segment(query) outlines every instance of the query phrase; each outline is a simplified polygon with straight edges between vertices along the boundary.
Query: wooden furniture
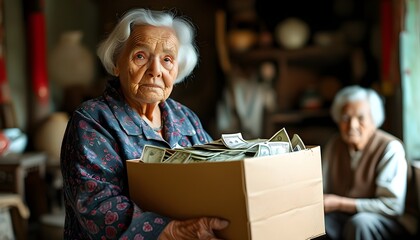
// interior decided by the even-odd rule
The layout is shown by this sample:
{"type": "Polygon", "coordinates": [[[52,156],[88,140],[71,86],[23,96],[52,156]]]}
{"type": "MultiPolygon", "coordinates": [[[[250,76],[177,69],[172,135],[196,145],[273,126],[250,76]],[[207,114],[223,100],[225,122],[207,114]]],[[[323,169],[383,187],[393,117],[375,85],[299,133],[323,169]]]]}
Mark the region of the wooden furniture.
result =
{"type": "Polygon", "coordinates": [[[277,68],[277,76],[273,84],[277,92],[278,104],[278,110],[283,111],[296,110],[299,106],[299,99],[308,87],[312,87],[322,93],[322,77],[336,77],[339,84],[343,84],[352,76],[350,60],[353,49],[344,45],[321,46],[313,45],[294,50],[286,50],[275,47],[253,49],[241,53],[231,54],[232,61],[253,74],[258,71],[258,67],[265,62],[273,62],[277,68]]]}
{"type": "Polygon", "coordinates": [[[321,46],[312,45],[296,50],[286,50],[274,47],[270,48],[260,48],[252,49],[239,53],[231,54],[232,61],[240,67],[250,72],[250,77],[258,71],[258,67],[265,62],[271,62],[277,67],[277,73],[275,79],[273,79],[273,87],[276,93],[277,110],[274,112],[266,112],[264,122],[264,137],[270,137],[278,130],[285,127],[289,135],[298,134],[304,142],[310,145],[324,145],[330,136],[337,130],[336,125],[332,120],[330,116],[329,110],[331,102],[335,94],[346,82],[345,78],[352,75],[350,65],[350,61],[353,51],[352,49],[343,45],[321,46]],[[306,108],[302,103],[306,95],[312,89],[316,97],[320,101],[318,106],[310,108],[306,108]]]}
{"type": "Polygon", "coordinates": [[[22,154],[9,154],[5,156],[0,156],[0,192],[14,193],[18,193],[22,198],[22,199],[26,199],[25,192],[25,179],[30,172],[37,172],[40,178],[44,178],[45,174],[47,155],[43,153],[24,153],[22,154]]]}
{"type": "Polygon", "coordinates": [[[29,208],[31,213],[30,218],[36,220],[43,214],[48,211],[48,204],[46,190],[45,174],[46,168],[47,154],[40,152],[30,152],[26,153],[20,154],[11,153],[0,157],[0,193],[17,193],[29,208]]]}
{"type": "Polygon", "coordinates": [[[265,125],[265,135],[269,136],[280,129],[285,127],[289,136],[293,136],[293,134],[298,134],[304,142],[305,144],[312,145],[318,145],[322,146],[326,144],[327,140],[337,131],[336,125],[332,120],[327,109],[318,109],[316,110],[300,110],[281,112],[275,113],[266,116],[265,125]]]}
{"type": "Polygon", "coordinates": [[[0,239],[7,239],[26,240],[27,238],[28,220],[30,213],[28,208],[23,201],[20,195],[11,193],[7,194],[0,193],[0,231],[0,239]],[[12,226],[6,226],[10,224],[12,226]]]}

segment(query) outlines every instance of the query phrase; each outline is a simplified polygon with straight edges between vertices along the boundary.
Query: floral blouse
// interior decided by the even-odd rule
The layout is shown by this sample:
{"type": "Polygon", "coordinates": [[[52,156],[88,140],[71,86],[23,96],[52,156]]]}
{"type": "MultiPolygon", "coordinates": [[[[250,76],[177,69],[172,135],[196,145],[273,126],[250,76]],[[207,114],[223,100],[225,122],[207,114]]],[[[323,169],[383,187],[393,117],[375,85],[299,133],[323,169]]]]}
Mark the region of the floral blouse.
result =
{"type": "Polygon", "coordinates": [[[171,219],[152,212],[143,212],[140,206],[130,200],[127,181],[126,160],[140,158],[145,143],[168,148],[191,146],[197,144],[203,144],[213,140],[203,128],[201,123],[196,114],[188,108],[172,99],[168,99],[160,104],[164,128],[163,133],[163,138],[152,129],[124,100],[119,91],[119,79],[114,79],[109,81],[103,95],[95,99],[89,100],[81,104],[74,112],[69,121],[62,144],[61,155],[61,167],[64,183],[64,196],[66,216],[64,235],[65,239],[157,239],[163,229],[171,219]]]}

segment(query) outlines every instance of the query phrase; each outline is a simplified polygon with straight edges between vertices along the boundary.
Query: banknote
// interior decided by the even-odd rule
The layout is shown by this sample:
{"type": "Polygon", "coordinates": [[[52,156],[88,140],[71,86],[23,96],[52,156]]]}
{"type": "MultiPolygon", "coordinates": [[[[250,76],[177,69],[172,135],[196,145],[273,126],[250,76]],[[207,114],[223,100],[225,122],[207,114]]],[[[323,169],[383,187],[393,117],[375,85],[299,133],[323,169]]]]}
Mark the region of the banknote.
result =
{"type": "Polygon", "coordinates": [[[246,140],[243,138],[241,133],[227,134],[222,134],[221,138],[206,144],[202,144],[186,147],[179,147],[172,149],[164,148],[151,145],[145,145],[141,158],[143,162],[152,163],[186,163],[210,161],[228,161],[239,160],[250,157],[258,157],[276,155],[306,149],[305,145],[299,135],[294,134],[291,141],[284,127],[268,139],[256,139],[246,140]]]}
{"type": "Polygon", "coordinates": [[[238,148],[244,148],[248,145],[247,141],[244,140],[241,133],[235,133],[233,134],[222,134],[222,141],[226,147],[233,149],[238,148]]]}
{"type": "Polygon", "coordinates": [[[166,163],[188,163],[191,158],[191,153],[187,152],[189,151],[184,151],[178,150],[168,158],[163,161],[166,163]]]}
{"type": "Polygon", "coordinates": [[[145,145],[143,150],[141,158],[143,162],[150,163],[158,163],[163,162],[164,157],[166,152],[164,148],[157,147],[152,145],[145,145]]]}
{"type": "Polygon", "coordinates": [[[282,154],[290,152],[290,147],[289,143],[285,142],[277,141],[273,141],[275,142],[267,142],[268,145],[270,149],[270,155],[275,155],[282,154]]]}
{"type": "Polygon", "coordinates": [[[272,151],[271,150],[269,145],[267,144],[269,143],[261,143],[256,146],[258,146],[258,150],[256,154],[255,153],[255,157],[270,156],[272,151]]]}
{"type": "Polygon", "coordinates": [[[302,140],[298,134],[294,134],[292,138],[291,142],[293,150],[294,151],[299,151],[305,149],[306,149],[306,147],[302,140]]]}
{"type": "Polygon", "coordinates": [[[289,152],[291,152],[293,151],[291,142],[288,134],[285,128],[282,128],[282,129],[275,133],[268,141],[271,142],[285,142],[289,144],[289,152]]]}

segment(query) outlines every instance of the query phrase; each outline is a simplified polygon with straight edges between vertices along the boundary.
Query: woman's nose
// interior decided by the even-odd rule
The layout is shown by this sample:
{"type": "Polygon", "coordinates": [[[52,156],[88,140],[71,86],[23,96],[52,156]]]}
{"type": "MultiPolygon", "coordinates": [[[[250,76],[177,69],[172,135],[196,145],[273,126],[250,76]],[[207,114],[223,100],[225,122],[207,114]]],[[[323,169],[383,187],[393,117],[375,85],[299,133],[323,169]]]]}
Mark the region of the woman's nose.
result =
{"type": "Polygon", "coordinates": [[[161,77],[162,73],[161,72],[161,68],[160,61],[157,59],[155,58],[154,57],[150,63],[148,70],[149,75],[151,75],[153,77],[161,77]]]}
{"type": "Polygon", "coordinates": [[[353,117],[350,118],[349,121],[351,127],[357,127],[359,124],[359,120],[358,118],[353,116],[353,117]]]}

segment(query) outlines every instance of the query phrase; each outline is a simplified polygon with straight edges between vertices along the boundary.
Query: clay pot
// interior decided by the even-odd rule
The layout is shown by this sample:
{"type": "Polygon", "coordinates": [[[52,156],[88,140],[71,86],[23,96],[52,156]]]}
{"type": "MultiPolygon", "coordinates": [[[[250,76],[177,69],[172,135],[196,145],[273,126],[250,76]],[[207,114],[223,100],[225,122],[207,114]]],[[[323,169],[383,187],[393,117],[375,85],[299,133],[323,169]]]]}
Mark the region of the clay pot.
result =
{"type": "Polygon", "coordinates": [[[8,138],[10,143],[9,142],[8,152],[15,153],[23,153],[26,148],[28,139],[26,134],[23,132],[18,128],[6,128],[2,130],[4,135],[8,138]]]}
{"type": "Polygon", "coordinates": [[[49,61],[49,68],[52,80],[59,84],[60,86],[65,87],[81,85],[84,86],[89,85],[94,79],[94,61],[93,54],[82,44],[81,40],[83,35],[81,31],[70,31],[62,34],[58,43],[53,49],[49,61]]]}
{"type": "Polygon", "coordinates": [[[228,45],[231,50],[235,52],[241,52],[245,51],[249,49],[255,45],[258,39],[258,37],[256,33],[250,30],[242,29],[235,29],[228,32],[228,45]]]}
{"type": "Polygon", "coordinates": [[[7,137],[4,133],[0,131],[0,155],[1,155],[5,154],[8,150],[10,143],[9,139],[7,137]]]}
{"type": "Polygon", "coordinates": [[[35,137],[34,147],[35,145],[36,150],[46,152],[49,158],[47,163],[51,165],[55,165],[59,164],[59,160],[60,156],[61,146],[64,134],[69,118],[67,113],[63,112],[55,112],[50,115],[40,126],[37,130],[35,137]]]}

